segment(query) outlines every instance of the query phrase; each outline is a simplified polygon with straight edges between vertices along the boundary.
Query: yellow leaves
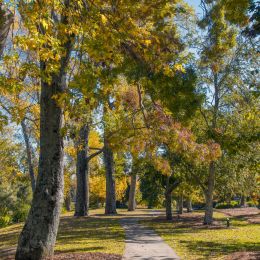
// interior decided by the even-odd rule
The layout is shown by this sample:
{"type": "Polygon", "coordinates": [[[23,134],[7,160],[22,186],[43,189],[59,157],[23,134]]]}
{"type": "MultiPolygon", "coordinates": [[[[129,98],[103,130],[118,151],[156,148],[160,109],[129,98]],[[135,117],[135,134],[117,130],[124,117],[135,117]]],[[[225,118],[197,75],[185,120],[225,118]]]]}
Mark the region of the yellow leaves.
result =
{"type": "Polygon", "coordinates": [[[152,42],[150,39],[146,39],[145,41],[144,39],[144,42],[146,46],[150,46],[152,42]]]}
{"type": "Polygon", "coordinates": [[[70,157],[75,158],[76,158],[76,150],[74,146],[70,145],[71,146],[66,146],[64,150],[66,151],[64,152],[70,156],[70,157]]]}
{"type": "Polygon", "coordinates": [[[103,24],[106,24],[107,22],[108,21],[106,16],[102,14],[101,15],[101,20],[103,24]]]}
{"type": "Polygon", "coordinates": [[[165,65],[164,68],[163,72],[164,70],[164,75],[171,77],[174,75],[174,71],[173,70],[169,65],[165,65]]]}
{"type": "Polygon", "coordinates": [[[184,74],[185,70],[185,67],[184,69],[183,64],[175,64],[174,66],[174,70],[177,71],[183,72],[184,74]]]}
{"type": "Polygon", "coordinates": [[[121,178],[116,179],[116,199],[118,200],[122,200],[125,194],[125,192],[127,188],[128,184],[127,183],[127,178],[126,176],[122,176],[121,178]]]}
{"type": "Polygon", "coordinates": [[[40,23],[43,27],[44,29],[48,29],[49,28],[49,24],[48,23],[45,19],[41,19],[40,22],[40,23]]]}
{"type": "Polygon", "coordinates": [[[176,72],[180,72],[185,73],[185,67],[184,69],[183,64],[174,64],[173,66],[171,65],[166,64],[168,65],[164,65],[163,69],[164,75],[171,77],[173,77],[175,73],[176,72]]]}

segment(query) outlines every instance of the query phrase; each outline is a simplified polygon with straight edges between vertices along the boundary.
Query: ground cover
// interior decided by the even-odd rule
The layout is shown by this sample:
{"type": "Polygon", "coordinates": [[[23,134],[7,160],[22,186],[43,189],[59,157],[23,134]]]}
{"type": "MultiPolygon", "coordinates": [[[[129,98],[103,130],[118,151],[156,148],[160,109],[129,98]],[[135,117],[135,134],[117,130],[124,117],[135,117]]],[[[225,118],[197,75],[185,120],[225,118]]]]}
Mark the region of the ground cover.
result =
{"type": "MultiPolygon", "coordinates": [[[[98,252],[108,254],[114,254],[107,258],[103,258],[107,256],[100,254],[96,254],[97,258],[93,258],[94,254],[86,256],[84,259],[116,259],[120,259],[124,249],[124,231],[119,223],[118,218],[111,216],[107,216],[101,215],[102,210],[92,210],[90,216],[90,217],[75,218],[71,213],[62,215],[55,250],[55,254],[64,254],[62,259],[66,259],[64,253],[76,253],[78,256],[74,259],[82,259],[83,255],[78,255],[77,253],[87,252],[98,252]]],[[[23,224],[17,224],[4,228],[0,228],[0,259],[12,259],[16,248],[17,240],[23,224]]],[[[60,256],[55,259],[61,259],[60,256]]]]}
{"type": "Polygon", "coordinates": [[[203,213],[201,212],[186,213],[174,219],[173,221],[166,221],[161,216],[151,220],[142,221],[142,223],[151,227],[173,248],[182,259],[196,260],[203,259],[225,259],[228,255],[229,259],[260,259],[258,253],[255,253],[260,251],[260,225],[247,221],[247,217],[251,220],[258,217],[258,214],[248,212],[245,219],[238,211],[233,210],[233,214],[229,211],[229,215],[223,214],[226,212],[215,212],[214,217],[215,219],[213,227],[202,226],[203,213]],[[228,229],[226,226],[226,217],[230,218],[231,225],[228,229]],[[254,253],[244,253],[246,252],[254,252],[254,253]],[[240,257],[244,254],[244,258],[240,257]],[[236,258],[238,256],[241,258],[236,258]]]}

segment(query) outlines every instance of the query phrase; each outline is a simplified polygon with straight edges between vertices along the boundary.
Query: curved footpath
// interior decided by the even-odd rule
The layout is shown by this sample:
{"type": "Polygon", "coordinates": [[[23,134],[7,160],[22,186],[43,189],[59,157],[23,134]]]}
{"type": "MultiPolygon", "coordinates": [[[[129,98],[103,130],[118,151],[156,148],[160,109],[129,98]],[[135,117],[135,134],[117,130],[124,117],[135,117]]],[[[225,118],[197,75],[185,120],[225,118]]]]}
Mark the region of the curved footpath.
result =
{"type": "Polygon", "coordinates": [[[151,229],[147,228],[137,222],[141,219],[139,218],[125,218],[120,221],[126,233],[126,245],[123,260],[181,260],[178,256],[169,245],[165,243],[163,239],[159,236],[151,229]]]}

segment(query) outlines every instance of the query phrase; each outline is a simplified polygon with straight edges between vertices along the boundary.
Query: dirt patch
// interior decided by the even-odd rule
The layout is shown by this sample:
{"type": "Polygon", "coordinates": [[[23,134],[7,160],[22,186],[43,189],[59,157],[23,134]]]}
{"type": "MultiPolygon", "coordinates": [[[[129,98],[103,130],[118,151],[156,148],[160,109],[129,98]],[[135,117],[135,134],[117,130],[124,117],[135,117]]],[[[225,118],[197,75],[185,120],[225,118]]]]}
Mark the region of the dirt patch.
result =
{"type": "MultiPolygon", "coordinates": [[[[47,260],[121,260],[123,256],[114,254],[97,253],[93,252],[94,253],[90,252],[88,253],[69,253],[55,254],[52,259],[50,258],[45,259],[47,260]]],[[[1,254],[0,257],[1,260],[14,260],[15,251],[12,250],[11,252],[4,252],[7,254],[1,254]]]]}
{"type": "Polygon", "coordinates": [[[224,221],[220,221],[214,220],[212,225],[208,226],[207,225],[203,225],[203,215],[198,213],[184,213],[180,215],[174,215],[173,220],[170,221],[165,219],[165,217],[160,216],[153,219],[152,221],[156,222],[165,223],[171,222],[174,223],[175,228],[189,228],[191,227],[195,229],[201,229],[205,228],[210,229],[215,229],[226,228],[225,223],[222,222],[224,221]]]}
{"type": "Polygon", "coordinates": [[[248,207],[244,208],[227,209],[215,210],[222,213],[223,213],[228,216],[240,218],[246,219],[248,222],[256,224],[260,224],[260,210],[257,208],[251,207],[248,207]]]}
{"type": "Polygon", "coordinates": [[[79,253],[71,254],[73,253],[69,253],[65,254],[58,254],[56,255],[51,259],[56,260],[71,260],[69,259],[76,260],[121,260],[122,258],[122,256],[113,254],[97,253],[79,253]]]}
{"type": "Polygon", "coordinates": [[[232,254],[231,254],[226,257],[225,260],[259,260],[260,258],[260,252],[237,252],[232,254]]]}

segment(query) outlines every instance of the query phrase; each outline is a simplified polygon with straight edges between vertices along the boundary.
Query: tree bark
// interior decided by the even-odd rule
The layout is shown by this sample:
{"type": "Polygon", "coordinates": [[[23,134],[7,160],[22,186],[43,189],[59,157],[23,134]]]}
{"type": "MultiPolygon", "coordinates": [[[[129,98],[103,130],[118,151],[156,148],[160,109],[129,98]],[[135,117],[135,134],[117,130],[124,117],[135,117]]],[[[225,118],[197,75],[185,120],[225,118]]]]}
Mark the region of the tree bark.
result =
{"type": "Polygon", "coordinates": [[[71,209],[71,194],[69,193],[65,198],[65,207],[67,211],[70,211],[71,209]]]}
{"type": "Polygon", "coordinates": [[[240,206],[242,207],[246,207],[246,199],[245,195],[241,195],[240,206]]]}
{"type": "Polygon", "coordinates": [[[136,208],[136,198],[135,200],[136,191],[137,175],[135,174],[131,174],[131,180],[129,196],[128,207],[128,211],[134,211],[136,208]]]}
{"type": "Polygon", "coordinates": [[[89,201],[89,184],[88,163],[87,157],[88,155],[88,145],[89,133],[89,129],[88,125],[84,125],[80,130],[79,135],[79,139],[77,143],[77,150],[78,148],[77,157],[77,164],[76,168],[77,184],[76,197],[75,212],[74,216],[84,216],[88,215],[89,201]]]}
{"type": "Polygon", "coordinates": [[[213,162],[211,162],[209,168],[209,174],[207,188],[205,191],[205,202],[206,200],[205,211],[204,220],[203,224],[206,225],[211,225],[213,221],[213,197],[215,178],[215,163],[213,162]]]}
{"type": "Polygon", "coordinates": [[[9,10],[5,10],[2,4],[0,4],[0,57],[1,59],[6,42],[7,37],[12,23],[13,23],[13,15],[9,10]]]}
{"type": "Polygon", "coordinates": [[[57,77],[53,78],[51,86],[44,82],[42,83],[41,92],[41,100],[40,105],[41,109],[40,118],[40,148],[39,171],[36,188],[34,194],[31,208],[26,222],[19,239],[16,255],[16,260],[29,260],[42,259],[47,256],[52,256],[59,222],[60,211],[63,194],[64,179],[63,172],[63,138],[60,130],[63,125],[63,113],[62,108],[58,106],[53,98],[53,96],[64,92],[65,82],[65,74],[61,77],[57,77]]]}
{"type": "Polygon", "coordinates": [[[116,196],[115,187],[114,168],[114,163],[113,152],[111,148],[110,149],[109,144],[105,137],[104,142],[104,153],[103,151],[106,176],[106,197],[105,214],[117,214],[116,207],[116,196]]]}
{"type": "Polygon", "coordinates": [[[167,176],[166,183],[166,188],[165,195],[166,217],[167,220],[171,220],[173,219],[172,210],[172,192],[170,188],[170,176],[167,176]]]}
{"type": "Polygon", "coordinates": [[[32,192],[34,193],[36,185],[35,175],[34,173],[34,169],[32,161],[32,152],[28,133],[24,118],[21,123],[23,135],[25,143],[27,156],[27,160],[29,171],[29,172],[31,183],[32,192]]]}
{"type": "MultiPolygon", "coordinates": [[[[213,195],[215,183],[215,162],[211,160],[209,167],[209,173],[208,177],[207,186],[204,192],[205,194],[205,201],[206,203],[205,208],[205,212],[203,224],[206,225],[211,225],[213,221],[213,195]]],[[[213,109],[212,126],[211,131],[215,131],[215,130],[217,126],[217,122],[219,110],[220,93],[218,92],[220,91],[218,81],[218,74],[214,73],[214,91],[215,89],[214,98],[214,105],[213,109]]]]}
{"type": "Polygon", "coordinates": [[[179,194],[178,201],[178,214],[183,214],[183,194],[181,194],[180,196],[179,194]]]}
{"type": "MultiPolygon", "coordinates": [[[[60,65],[60,69],[58,73],[52,75],[51,83],[46,82],[42,77],[41,87],[40,110],[40,146],[39,167],[37,181],[31,208],[24,226],[19,238],[16,254],[16,260],[40,260],[53,255],[54,247],[59,224],[59,220],[63,196],[64,183],[63,166],[63,158],[64,152],[63,137],[61,130],[63,126],[63,108],[57,104],[53,97],[58,95],[64,94],[67,86],[66,79],[66,70],[70,57],[73,44],[70,37],[63,47],[66,51],[66,55],[61,58],[60,65]]],[[[46,71],[46,63],[41,61],[40,68],[44,74],[46,71]]]]}
{"type": "Polygon", "coordinates": [[[187,211],[188,213],[192,212],[192,202],[191,198],[188,198],[187,201],[187,211]]]}

